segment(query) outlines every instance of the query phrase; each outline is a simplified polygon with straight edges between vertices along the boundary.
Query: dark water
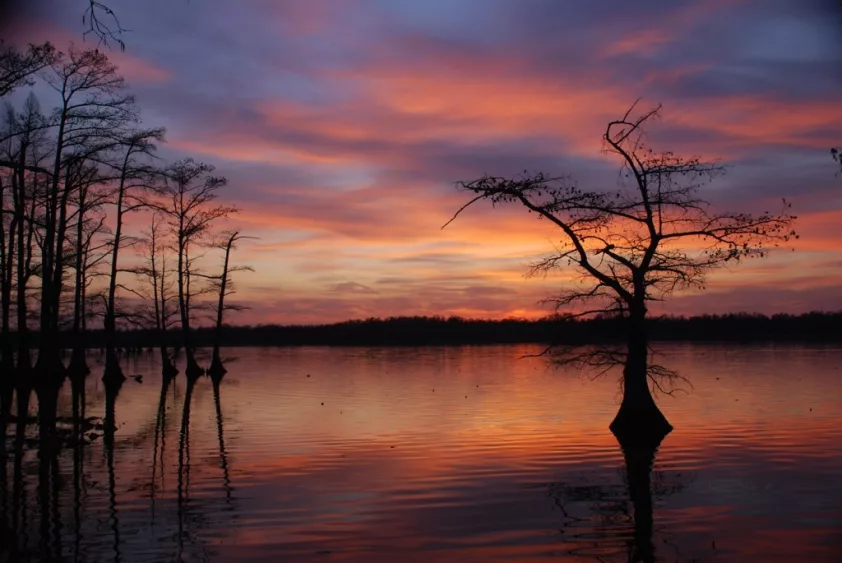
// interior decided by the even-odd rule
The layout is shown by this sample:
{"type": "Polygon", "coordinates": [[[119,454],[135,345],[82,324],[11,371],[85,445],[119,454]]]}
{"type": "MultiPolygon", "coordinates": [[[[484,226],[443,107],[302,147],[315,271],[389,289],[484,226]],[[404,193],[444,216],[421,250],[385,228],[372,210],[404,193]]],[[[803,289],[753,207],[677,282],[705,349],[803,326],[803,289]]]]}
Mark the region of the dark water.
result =
{"type": "MultiPolygon", "coordinates": [[[[188,395],[182,375],[162,395],[161,380],[151,356],[128,362],[127,374],[143,374],[142,384],[128,378],[116,399],[113,447],[98,425],[90,430],[94,441],[83,446],[65,445],[54,463],[38,456],[36,424],[28,425],[23,456],[13,454],[15,425],[7,427],[7,459],[2,501],[4,520],[16,528],[20,558],[74,561],[367,561],[379,562],[582,561],[840,562],[842,554],[842,349],[669,346],[664,362],[693,381],[691,393],[658,399],[675,429],[654,453],[622,451],[607,427],[617,409],[619,394],[615,375],[593,382],[575,373],[549,369],[541,359],[518,359],[539,348],[527,346],[405,349],[361,348],[241,349],[218,390],[204,377],[188,395]]],[[[85,416],[105,415],[105,395],[96,366],[89,380],[85,416]]],[[[60,398],[60,417],[71,417],[69,384],[60,398]]]]}

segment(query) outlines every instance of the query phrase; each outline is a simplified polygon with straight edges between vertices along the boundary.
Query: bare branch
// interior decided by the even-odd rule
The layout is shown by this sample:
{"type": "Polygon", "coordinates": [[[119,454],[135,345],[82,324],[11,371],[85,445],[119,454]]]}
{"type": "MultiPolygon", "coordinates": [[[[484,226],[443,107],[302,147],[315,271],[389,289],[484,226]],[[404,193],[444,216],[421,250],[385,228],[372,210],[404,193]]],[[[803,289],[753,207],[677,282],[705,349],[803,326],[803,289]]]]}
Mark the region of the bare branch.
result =
{"type": "Polygon", "coordinates": [[[89,4],[82,17],[83,25],[87,25],[88,29],[83,33],[83,37],[90,35],[97,37],[97,43],[102,45],[109,46],[109,42],[115,42],[119,45],[121,50],[125,51],[125,44],[121,36],[127,30],[122,27],[114,11],[104,3],[96,0],[89,0],[89,4]]]}

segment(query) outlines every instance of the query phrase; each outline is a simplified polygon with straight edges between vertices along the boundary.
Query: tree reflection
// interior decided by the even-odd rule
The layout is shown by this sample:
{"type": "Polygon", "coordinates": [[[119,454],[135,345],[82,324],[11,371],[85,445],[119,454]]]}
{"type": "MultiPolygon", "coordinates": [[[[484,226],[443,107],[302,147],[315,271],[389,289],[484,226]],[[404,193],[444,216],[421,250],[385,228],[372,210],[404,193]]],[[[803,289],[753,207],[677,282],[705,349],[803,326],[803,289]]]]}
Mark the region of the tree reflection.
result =
{"type": "Polygon", "coordinates": [[[220,395],[220,388],[225,369],[220,373],[211,374],[216,415],[217,433],[220,463],[220,467],[222,471],[226,500],[226,505],[230,506],[232,499],[232,493],[231,482],[229,473],[228,460],[224,439],[224,426],[220,395]]]}
{"type": "Polygon", "coordinates": [[[102,396],[86,390],[91,403],[87,404],[83,380],[72,381],[65,387],[36,389],[38,424],[28,411],[29,394],[5,403],[13,412],[7,413],[0,490],[0,561],[40,561],[133,560],[136,555],[126,542],[149,533],[159,541],[150,545],[159,559],[211,559],[216,548],[211,543],[234,517],[236,503],[225,433],[221,378],[212,378],[213,412],[202,394],[203,377],[188,378],[185,393],[176,388],[174,377],[164,374],[150,418],[133,435],[118,436],[119,408],[129,408],[127,419],[143,404],[117,405],[125,383],[116,379],[103,379],[102,396]],[[203,487],[214,481],[219,495],[191,498],[200,475],[203,487]],[[194,428],[196,415],[215,417],[215,429],[208,434],[200,424],[198,436],[194,428]],[[130,479],[134,466],[145,458],[152,461],[151,474],[130,479]],[[151,497],[151,511],[138,508],[137,494],[151,497]],[[167,438],[178,430],[177,465],[175,448],[167,452],[167,438]],[[168,418],[176,397],[181,410],[174,420],[168,418]],[[127,484],[116,476],[122,471],[132,483],[127,484]],[[168,491],[164,483],[167,476],[174,478],[168,491]],[[92,410],[103,418],[88,416],[92,410]]]}
{"type": "Polygon", "coordinates": [[[0,561],[16,561],[28,545],[26,505],[26,494],[24,478],[24,445],[28,420],[28,408],[30,392],[27,386],[20,385],[14,390],[18,400],[13,402],[12,397],[5,397],[3,401],[3,435],[2,454],[2,489],[0,523],[0,561]],[[12,471],[10,476],[7,465],[9,453],[6,448],[6,431],[10,422],[14,422],[12,471]],[[16,414],[12,416],[11,409],[16,402],[16,414]],[[26,389],[26,394],[22,393],[21,389],[26,389]],[[11,491],[9,482],[11,476],[11,491]]]}
{"type": "Polygon", "coordinates": [[[186,534],[185,525],[187,515],[189,496],[190,454],[189,447],[190,414],[193,392],[198,378],[189,376],[183,405],[181,425],[179,439],[177,493],[178,531],[177,535],[178,549],[178,561],[182,561],[184,546],[184,539],[186,534]]]}
{"type": "Polygon", "coordinates": [[[123,384],[123,379],[117,378],[104,378],[105,396],[104,443],[108,476],[109,517],[113,540],[114,561],[118,562],[122,560],[120,541],[120,524],[118,510],[116,488],[114,438],[116,427],[116,401],[123,384]]]}
{"type": "Polygon", "coordinates": [[[569,554],[592,557],[598,561],[604,561],[603,557],[609,557],[624,553],[628,562],[641,563],[653,563],[664,560],[657,554],[653,540],[654,530],[653,499],[671,495],[684,489],[689,483],[676,476],[668,476],[661,472],[655,472],[653,479],[653,466],[659,444],[653,445],[629,444],[620,442],[625,464],[622,485],[588,482],[578,484],[562,482],[549,484],[549,493],[564,515],[563,531],[569,554]]]}
{"type": "MultiPolygon", "coordinates": [[[[210,545],[200,539],[198,531],[220,525],[212,522],[213,513],[218,513],[218,507],[215,507],[204,498],[198,500],[194,503],[190,496],[191,476],[191,415],[196,387],[201,379],[197,377],[188,377],[182,412],[179,441],[177,492],[177,519],[178,523],[177,544],[177,560],[183,560],[187,546],[198,551],[192,555],[201,560],[208,560],[212,555],[210,545]]],[[[228,458],[224,437],[224,419],[222,410],[220,389],[224,372],[211,375],[216,424],[216,433],[219,461],[225,498],[225,511],[234,511],[234,500],[228,458]]]]}
{"type": "Polygon", "coordinates": [[[155,504],[159,471],[162,479],[165,469],[166,431],[166,408],[168,392],[170,386],[174,378],[173,370],[167,370],[165,366],[162,370],[162,376],[161,387],[156,415],[154,435],[152,471],[150,487],[151,509],[152,526],[155,522],[155,504]]]}
{"type": "Polygon", "coordinates": [[[60,443],[57,425],[58,396],[63,382],[57,375],[45,376],[40,377],[36,389],[38,400],[38,426],[39,430],[38,467],[38,500],[40,512],[40,537],[39,548],[41,559],[49,561],[62,559],[61,546],[61,522],[59,504],[59,480],[58,457],[60,449],[60,443]]]}
{"type": "MultiPolygon", "coordinates": [[[[653,468],[658,449],[670,430],[660,432],[638,433],[614,432],[624,457],[623,485],[588,482],[578,484],[566,483],[553,483],[549,485],[550,495],[563,513],[565,537],[569,540],[569,553],[581,556],[589,556],[598,561],[605,561],[603,557],[615,556],[619,553],[625,553],[627,562],[640,563],[653,563],[663,560],[656,552],[653,540],[654,528],[653,499],[671,495],[686,488],[688,481],[677,480],[680,474],[670,477],[662,472],[655,472],[653,477],[653,468]],[[582,517],[575,508],[584,504],[587,511],[582,517]],[[629,502],[632,509],[629,513],[629,502]]],[[[623,368],[630,369],[628,363],[623,368]]],[[[662,371],[661,366],[653,366],[662,371]]]]}
{"type": "Polygon", "coordinates": [[[17,408],[14,443],[13,482],[10,525],[11,544],[9,548],[12,562],[28,549],[29,536],[28,528],[27,491],[24,476],[24,459],[26,451],[24,447],[26,436],[26,429],[29,417],[28,409],[31,392],[31,386],[19,384],[16,389],[17,397],[17,408]]]}

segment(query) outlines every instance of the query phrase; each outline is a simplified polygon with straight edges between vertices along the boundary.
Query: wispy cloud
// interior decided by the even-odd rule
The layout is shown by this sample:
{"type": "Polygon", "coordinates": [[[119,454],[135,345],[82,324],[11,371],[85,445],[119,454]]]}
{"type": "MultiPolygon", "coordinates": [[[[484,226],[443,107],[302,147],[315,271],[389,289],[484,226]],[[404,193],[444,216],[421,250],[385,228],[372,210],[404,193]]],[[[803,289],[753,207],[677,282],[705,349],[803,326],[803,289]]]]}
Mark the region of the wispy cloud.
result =
{"type": "MultiPolygon", "coordinates": [[[[243,245],[236,259],[257,269],[241,282],[240,298],[261,303],[245,317],[252,321],[311,322],[390,314],[461,314],[491,317],[546,314],[537,301],[559,288],[566,278],[524,279],[525,266],[560,240],[559,233],[515,209],[477,207],[446,229],[440,228],[466,199],[453,184],[486,173],[513,175],[525,169],[570,174],[584,187],[614,187],[617,167],[602,150],[601,137],[606,120],[620,114],[639,96],[645,104],[664,103],[664,118],[649,136],[653,146],[721,160],[730,173],[704,192],[716,205],[759,212],[788,198],[801,217],[796,252],[778,252],[760,274],[749,267],[712,275],[710,294],[678,296],[666,310],[697,313],[712,307],[796,310],[838,307],[830,295],[838,269],[833,257],[841,246],[839,182],[827,152],[842,130],[842,40],[832,15],[818,2],[735,0],[628,3],[610,0],[582,4],[541,0],[430,3],[332,0],[328,2],[211,1],[202,6],[158,0],[124,6],[119,14],[130,32],[127,53],[112,53],[137,92],[147,123],[167,126],[170,140],[161,156],[193,155],[215,164],[232,181],[227,197],[242,209],[235,224],[260,238],[243,245]]],[[[44,0],[28,7],[15,39],[67,41],[82,34],[70,3],[44,0]]]]}

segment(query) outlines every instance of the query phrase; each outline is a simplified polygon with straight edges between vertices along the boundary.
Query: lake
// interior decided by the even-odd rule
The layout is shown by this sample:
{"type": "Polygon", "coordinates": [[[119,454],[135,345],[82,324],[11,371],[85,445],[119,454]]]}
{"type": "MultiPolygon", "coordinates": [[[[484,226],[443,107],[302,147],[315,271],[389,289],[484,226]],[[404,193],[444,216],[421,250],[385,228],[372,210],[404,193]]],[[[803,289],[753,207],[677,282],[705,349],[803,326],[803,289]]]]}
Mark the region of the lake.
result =
{"type": "MultiPolygon", "coordinates": [[[[623,451],[608,428],[621,399],[617,373],[593,381],[574,370],[549,367],[544,358],[524,357],[542,350],[538,345],[411,348],[275,348],[226,350],[228,373],[218,388],[202,377],[188,395],[182,374],[163,392],[154,354],[125,359],[127,379],[115,400],[113,444],[95,420],[84,445],[67,443],[54,462],[38,458],[36,424],[27,425],[23,450],[14,455],[15,424],[8,425],[2,509],[5,520],[16,532],[20,556],[36,560],[92,561],[343,561],[388,562],[583,561],[840,562],[842,551],[842,347],[664,345],[662,362],[693,382],[686,392],[656,399],[674,428],[654,453],[623,451]]],[[[99,366],[88,377],[85,417],[103,417],[107,406],[99,366]]],[[[71,399],[67,382],[58,404],[62,429],[70,427],[71,399]]]]}

